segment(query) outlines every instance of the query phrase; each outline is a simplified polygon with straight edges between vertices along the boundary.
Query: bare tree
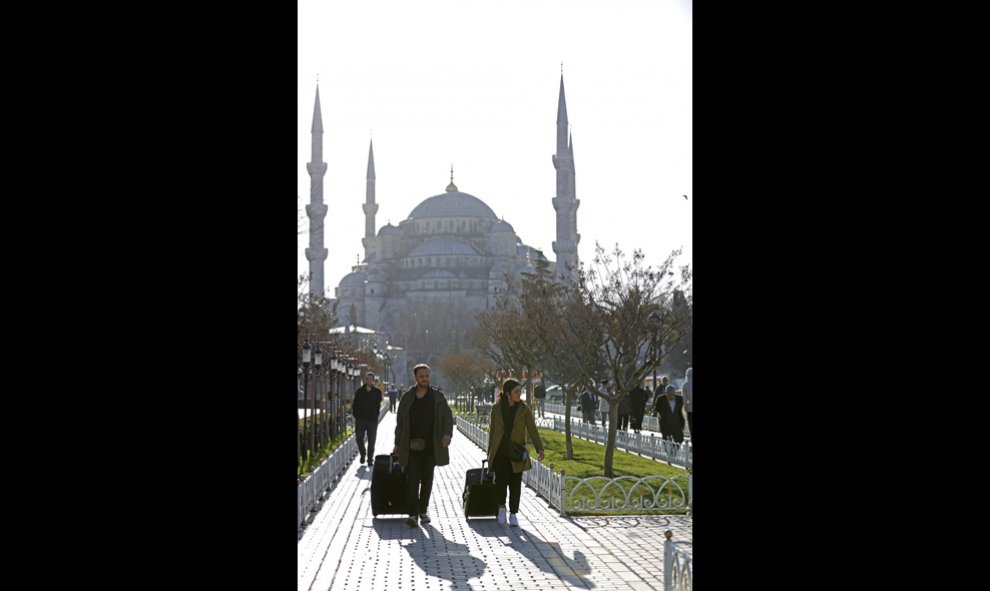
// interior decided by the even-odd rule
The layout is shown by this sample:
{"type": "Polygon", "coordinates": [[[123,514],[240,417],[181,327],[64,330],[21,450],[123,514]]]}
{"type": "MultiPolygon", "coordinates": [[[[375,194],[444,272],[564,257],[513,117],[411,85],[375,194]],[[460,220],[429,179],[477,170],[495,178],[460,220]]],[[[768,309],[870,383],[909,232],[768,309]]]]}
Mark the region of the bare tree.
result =
{"type": "MultiPolygon", "coordinates": [[[[645,264],[645,255],[637,249],[629,260],[618,246],[609,254],[596,242],[596,254],[591,269],[581,268],[578,287],[582,297],[572,299],[573,307],[566,317],[587,323],[598,336],[600,360],[614,388],[610,394],[602,392],[594,376],[586,376],[592,391],[609,403],[608,433],[604,466],[604,476],[612,477],[618,405],[643,379],[661,359],[664,351],[668,351],[678,344],[690,320],[683,307],[674,305],[675,292],[679,291],[690,301],[691,275],[689,267],[681,267],[680,282],[675,282],[674,261],[681,251],[675,251],[657,268],[645,264]]],[[[575,365],[579,367],[587,363],[587,359],[578,359],[575,365]]],[[[574,356],[572,349],[566,348],[562,353],[574,356]]]]}
{"type": "Polygon", "coordinates": [[[397,320],[393,341],[402,345],[406,350],[408,359],[414,363],[424,362],[430,364],[435,374],[431,381],[439,385],[446,379],[445,372],[440,368],[439,359],[445,355],[462,351],[470,347],[467,337],[477,322],[462,301],[453,299],[424,299],[409,302],[397,320]]]}
{"type": "Polygon", "coordinates": [[[518,287],[507,277],[507,289],[497,295],[494,307],[477,314],[478,327],[471,334],[472,344],[500,370],[521,378],[524,368],[529,375],[544,356],[541,344],[532,326],[528,323],[525,311],[518,296],[518,287]]]}
{"type": "MultiPolygon", "coordinates": [[[[458,396],[465,394],[471,394],[473,389],[483,378],[485,374],[485,365],[475,352],[456,352],[439,357],[439,368],[449,381],[456,400],[458,396]]],[[[472,395],[470,403],[474,405],[474,399],[472,395]]]]}

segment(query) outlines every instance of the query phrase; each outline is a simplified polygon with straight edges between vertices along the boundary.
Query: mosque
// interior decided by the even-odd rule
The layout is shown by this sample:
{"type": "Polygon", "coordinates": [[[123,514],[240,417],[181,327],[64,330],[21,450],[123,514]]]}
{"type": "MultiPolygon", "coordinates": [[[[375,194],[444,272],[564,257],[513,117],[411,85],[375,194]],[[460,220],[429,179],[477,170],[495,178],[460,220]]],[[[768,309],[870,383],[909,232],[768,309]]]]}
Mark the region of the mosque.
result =
{"type": "MultiPolygon", "coordinates": [[[[496,294],[505,289],[507,276],[517,279],[539,260],[547,261],[557,277],[574,278],[578,264],[577,249],[580,237],[577,231],[576,212],[580,203],[575,194],[575,173],[572,139],[569,133],[563,79],[561,75],[556,126],[556,152],[551,159],[556,171],[556,196],[551,199],[556,215],[556,240],[552,243],[556,261],[548,261],[542,252],[525,244],[506,220],[500,219],[482,199],[460,190],[454,183],[452,170],[449,184],[444,192],[424,199],[397,226],[390,223],[376,229],[375,173],[373,144],[369,145],[366,198],[363,208],[365,218],[364,257],[339,283],[331,300],[338,303],[337,326],[358,326],[394,335],[404,311],[415,301],[445,302],[469,311],[482,310],[494,304],[496,294]]],[[[328,165],[322,161],[323,133],[319,92],[317,87],[312,128],[312,158],[307,167],[311,180],[311,201],[305,209],[310,221],[310,246],[305,250],[311,275],[310,293],[324,295],[323,263],[329,253],[323,246],[323,221],[328,208],[323,202],[323,178],[328,165]]]]}

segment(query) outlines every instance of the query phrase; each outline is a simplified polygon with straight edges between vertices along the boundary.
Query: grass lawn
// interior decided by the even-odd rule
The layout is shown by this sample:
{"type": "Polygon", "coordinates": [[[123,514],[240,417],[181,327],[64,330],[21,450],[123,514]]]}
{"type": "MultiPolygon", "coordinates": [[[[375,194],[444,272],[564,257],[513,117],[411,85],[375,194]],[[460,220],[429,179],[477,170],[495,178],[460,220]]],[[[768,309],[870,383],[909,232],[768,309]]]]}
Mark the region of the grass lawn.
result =
{"type": "Polygon", "coordinates": [[[298,467],[298,482],[302,482],[325,460],[352,434],[352,428],[347,428],[335,438],[328,442],[326,446],[321,450],[303,459],[302,465],[298,467]]]}
{"type": "Polygon", "coordinates": [[[603,477],[605,446],[571,436],[574,460],[566,460],[565,434],[547,429],[538,429],[545,448],[544,466],[553,465],[556,472],[564,471],[565,476],[583,478],[599,477],[582,483],[567,480],[567,513],[592,515],[599,514],[619,515],[669,513],[686,514],[685,501],[687,494],[687,470],[616,449],[613,458],[613,473],[615,478],[625,477],[613,482],[603,477]],[[670,481],[666,479],[679,476],[678,480],[670,481]]]}
{"type": "MultiPolygon", "coordinates": [[[[686,514],[684,506],[687,493],[687,470],[616,449],[613,458],[613,473],[618,480],[611,483],[604,476],[604,464],[605,446],[572,436],[573,460],[566,460],[565,433],[539,428],[539,432],[545,448],[544,466],[552,466],[557,474],[563,470],[566,477],[595,478],[585,482],[567,481],[567,512],[572,514],[599,515],[686,514]],[[668,481],[669,477],[679,477],[676,481],[668,481]]],[[[481,421],[481,427],[487,431],[487,421],[481,421]]],[[[535,454],[535,450],[530,443],[530,452],[535,454]]]]}

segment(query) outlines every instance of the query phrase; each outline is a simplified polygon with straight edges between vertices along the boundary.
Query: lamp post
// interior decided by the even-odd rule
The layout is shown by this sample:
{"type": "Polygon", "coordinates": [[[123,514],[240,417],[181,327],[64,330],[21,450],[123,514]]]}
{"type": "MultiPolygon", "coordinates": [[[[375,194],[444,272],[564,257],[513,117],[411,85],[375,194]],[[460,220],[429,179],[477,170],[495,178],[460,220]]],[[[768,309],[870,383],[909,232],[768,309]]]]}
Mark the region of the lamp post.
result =
{"type": "MultiPolygon", "coordinates": [[[[303,371],[304,393],[304,397],[303,436],[303,440],[306,444],[307,448],[303,454],[303,457],[308,457],[307,417],[308,401],[308,379],[309,367],[311,360],[311,347],[307,337],[303,346],[303,371]]],[[[302,464],[300,464],[300,472],[302,468],[302,464]]]]}
{"type": "Polygon", "coordinates": [[[336,383],[337,396],[336,405],[337,410],[336,417],[337,431],[338,435],[342,434],[344,430],[343,419],[343,407],[344,403],[343,386],[344,373],[346,368],[346,363],[345,358],[342,353],[338,358],[338,369],[336,383]]]}
{"type": "Polygon", "coordinates": [[[336,383],[339,373],[339,360],[336,349],[332,352],[331,359],[331,375],[330,386],[332,399],[331,404],[331,437],[336,438],[338,434],[338,428],[337,421],[338,411],[337,406],[339,399],[339,388],[336,387],[336,383]]]}
{"type": "Polygon", "coordinates": [[[352,406],[352,414],[354,401],[353,398],[353,393],[356,388],[355,385],[355,377],[359,371],[357,363],[357,360],[352,358],[349,362],[348,371],[348,377],[349,377],[347,389],[348,397],[350,398],[350,402],[352,406]]]}
{"type": "Polygon", "coordinates": [[[317,411],[319,406],[318,402],[322,378],[321,372],[322,366],[322,351],[318,342],[314,351],[314,366],[315,384],[313,402],[313,411],[314,423],[312,431],[312,447],[314,451],[318,449],[317,444],[317,426],[322,424],[322,417],[318,416],[317,411]]]}
{"type": "MultiPolygon", "coordinates": [[[[652,343],[653,356],[657,356],[657,334],[660,318],[656,311],[652,311],[649,316],[649,320],[651,320],[653,328],[652,343]]],[[[652,385],[655,392],[657,384],[657,369],[659,362],[659,356],[653,365],[653,380],[652,385]]]]}
{"type": "Polygon", "coordinates": [[[298,387],[302,372],[301,365],[301,354],[297,354],[297,397],[296,401],[297,411],[296,417],[297,419],[296,423],[297,439],[297,467],[301,461],[301,446],[299,429],[298,410],[298,395],[299,391],[298,387]]]}

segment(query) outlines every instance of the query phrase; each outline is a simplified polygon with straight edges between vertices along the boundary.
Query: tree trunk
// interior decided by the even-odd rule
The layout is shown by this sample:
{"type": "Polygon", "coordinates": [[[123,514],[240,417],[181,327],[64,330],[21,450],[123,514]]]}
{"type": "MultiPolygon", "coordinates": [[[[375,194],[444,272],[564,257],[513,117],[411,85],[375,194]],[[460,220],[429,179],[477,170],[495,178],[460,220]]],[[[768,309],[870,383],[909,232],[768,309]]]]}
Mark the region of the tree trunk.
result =
{"type": "Polygon", "coordinates": [[[565,436],[566,458],[568,460],[573,460],[573,449],[571,435],[571,410],[573,403],[576,387],[574,387],[571,392],[565,391],[564,401],[565,407],[565,436]]]}
{"type": "Polygon", "coordinates": [[[618,407],[619,402],[615,399],[609,399],[608,422],[608,431],[604,463],[604,475],[609,478],[614,478],[613,465],[617,427],[618,407]]]}

